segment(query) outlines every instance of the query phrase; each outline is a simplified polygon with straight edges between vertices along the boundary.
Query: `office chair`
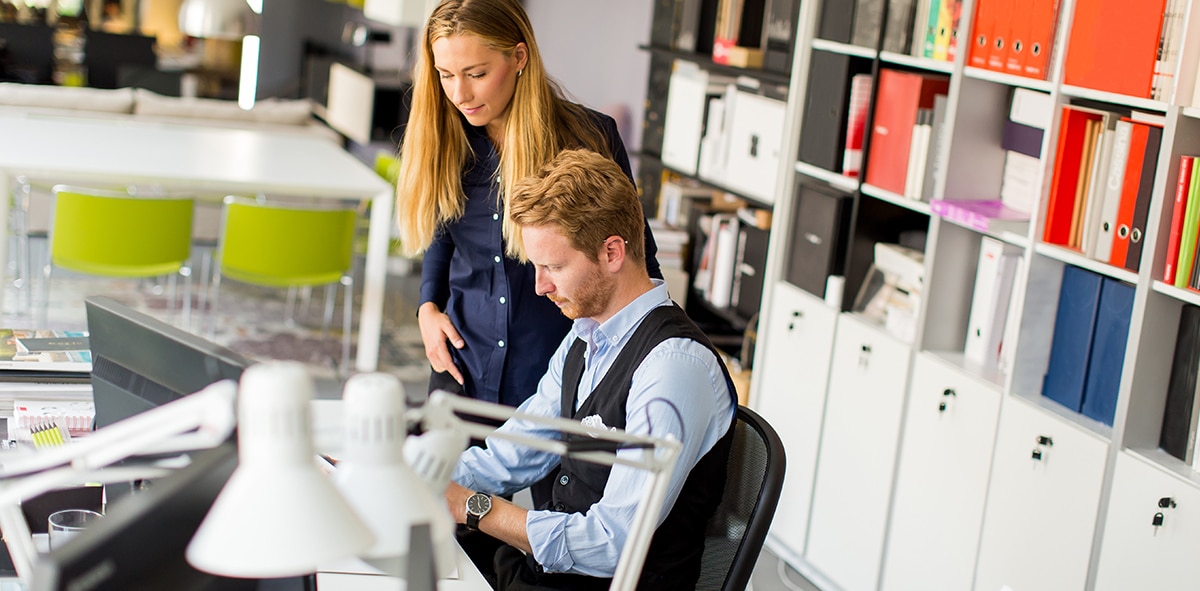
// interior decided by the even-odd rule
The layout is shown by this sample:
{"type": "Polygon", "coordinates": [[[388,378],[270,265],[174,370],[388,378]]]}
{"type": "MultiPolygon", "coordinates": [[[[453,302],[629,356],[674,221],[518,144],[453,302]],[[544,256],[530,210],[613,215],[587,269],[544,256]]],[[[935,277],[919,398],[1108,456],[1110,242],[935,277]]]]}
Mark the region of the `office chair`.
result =
{"type": "Polygon", "coordinates": [[[786,464],[783,444],[776,432],[761,416],[746,407],[738,406],[736,412],[735,432],[730,452],[725,490],[716,512],[708,521],[705,546],[700,576],[696,589],[706,591],[742,591],[747,587],[776,509],[782,487],[786,464]]]}
{"type": "Polygon", "coordinates": [[[57,268],[103,277],[138,278],[169,276],[168,296],[171,312],[175,311],[177,275],[185,278],[183,327],[189,326],[191,305],[191,270],[189,266],[193,212],[193,198],[176,196],[141,196],[128,193],[62,185],[52,187],[54,203],[48,239],[49,262],[43,267],[42,322],[46,321],[53,270],[57,268]]]}
{"type": "Polygon", "coordinates": [[[349,371],[353,300],[353,253],[357,214],[352,205],[341,207],[323,207],[294,203],[273,203],[269,201],[226,196],[212,283],[209,338],[215,334],[221,283],[224,278],[262,287],[287,288],[286,321],[292,323],[297,290],[318,285],[326,285],[323,329],[328,330],[334,311],[336,284],[344,286],[341,371],[349,371]]]}

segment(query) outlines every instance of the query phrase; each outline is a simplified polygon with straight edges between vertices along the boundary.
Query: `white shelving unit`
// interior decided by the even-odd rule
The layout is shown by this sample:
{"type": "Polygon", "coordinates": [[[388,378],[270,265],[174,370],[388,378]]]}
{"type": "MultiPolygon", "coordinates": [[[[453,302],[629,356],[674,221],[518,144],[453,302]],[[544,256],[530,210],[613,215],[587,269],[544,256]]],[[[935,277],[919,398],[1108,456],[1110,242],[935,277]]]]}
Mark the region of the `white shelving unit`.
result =
{"type": "MultiPolygon", "coordinates": [[[[876,589],[1192,589],[1200,580],[1200,478],[1195,468],[1157,449],[1181,306],[1200,305],[1200,293],[1167,285],[1161,279],[1180,154],[1200,154],[1200,109],[1063,85],[1064,62],[1076,0],[1062,0],[1048,80],[1035,80],[968,66],[965,49],[951,62],[937,62],[815,38],[823,1],[801,4],[788,98],[787,161],[781,164],[759,325],[750,403],[788,434],[789,474],[769,545],[806,577],[845,591],[876,589]],[[806,86],[813,50],[831,52],[887,67],[950,74],[945,144],[936,156],[943,174],[935,179],[934,198],[970,198],[999,193],[1003,163],[1000,133],[1015,88],[1046,93],[1056,106],[1054,120],[1044,135],[1038,202],[1026,235],[1002,234],[995,236],[1021,250],[1025,259],[1008,306],[1017,331],[1002,369],[984,369],[962,357],[982,232],[931,215],[930,206],[795,159],[805,124],[806,86]],[[1165,121],[1139,270],[1131,271],[1088,258],[1078,252],[1042,242],[1060,106],[1080,102],[1146,112],[1165,121]],[[913,342],[899,342],[878,327],[785,281],[797,184],[801,179],[855,194],[849,242],[860,258],[870,245],[872,229],[895,215],[909,223],[926,217],[925,279],[913,342]],[[1113,426],[1097,422],[1042,396],[1063,269],[1068,264],[1135,286],[1135,295],[1113,426]],[[1151,525],[1162,512],[1163,525],[1151,525]]],[[[959,39],[969,39],[975,0],[963,2],[959,39]]],[[[1200,18],[1200,1],[1187,1],[1186,24],[1200,18]]],[[[1200,51],[1188,45],[1180,53],[1193,58],[1200,51]]]]}

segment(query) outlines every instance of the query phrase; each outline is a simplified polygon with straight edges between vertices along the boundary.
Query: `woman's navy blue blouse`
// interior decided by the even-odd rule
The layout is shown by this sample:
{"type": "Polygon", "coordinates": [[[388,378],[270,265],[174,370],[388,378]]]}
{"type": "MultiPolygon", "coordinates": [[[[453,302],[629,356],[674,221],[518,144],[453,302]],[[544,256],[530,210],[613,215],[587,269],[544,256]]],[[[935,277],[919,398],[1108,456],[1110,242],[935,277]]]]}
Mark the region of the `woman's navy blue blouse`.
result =
{"type": "MultiPolygon", "coordinates": [[[[465,166],[462,179],[466,200],[463,217],[443,226],[423,257],[420,303],[435,302],[449,317],[465,342],[464,349],[449,348],[465,378],[464,393],[472,398],[516,406],[532,395],[547,367],[548,361],[572,324],[549,299],[535,294],[535,272],[533,266],[505,256],[505,247],[501,233],[501,211],[498,199],[498,156],[483,127],[474,127],[462,120],[475,159],[465,166]]],[[[629,159],[612,117],[593,112],[613,151],[614,159],[633,181],[629,159]]],[[[647,225],[646,230],[647,269],[652,277],[661,278],[655,243],[647,225]]]]}

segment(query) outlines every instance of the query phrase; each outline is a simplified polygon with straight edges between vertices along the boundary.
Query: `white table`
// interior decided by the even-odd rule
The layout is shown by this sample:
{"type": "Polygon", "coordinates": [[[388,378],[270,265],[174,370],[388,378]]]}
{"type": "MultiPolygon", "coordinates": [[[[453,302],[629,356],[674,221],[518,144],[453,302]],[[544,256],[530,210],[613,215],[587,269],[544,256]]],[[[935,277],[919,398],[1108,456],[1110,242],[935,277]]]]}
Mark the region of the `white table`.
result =
{"type": "MultiPolygon", "coordinates": [[[[356,363],[361,372],[377,369],[393,197],[392,188],[368,167],[333,142],[302,133],[214,128],[198,125],[39,114],[5,114],[0,119],[0,203],[7,203],[16,174],[45,182],[158,185],[168,190],[212,195],[257,193],[346,200],[372,201],[356,363]]],[[[7,227],[9,207],[0,205],[0,227],[7,227]]],[[[7,260],[7,240],[0,240],[0,261],[7,260]]]]}
{"type": "MultiPolygon", "coordinates": [[[[400,578],[362,572],[334,572],[323,570],[316,574],[317,591],[406,591],[407,587],[406,582],[400,578]]],[[[491,591],[491,586],[471,561],[464,551],[456,545],[457,551],[457,570],[453,577],[437,580],[437,590],[442,591],[491,591]]]]}

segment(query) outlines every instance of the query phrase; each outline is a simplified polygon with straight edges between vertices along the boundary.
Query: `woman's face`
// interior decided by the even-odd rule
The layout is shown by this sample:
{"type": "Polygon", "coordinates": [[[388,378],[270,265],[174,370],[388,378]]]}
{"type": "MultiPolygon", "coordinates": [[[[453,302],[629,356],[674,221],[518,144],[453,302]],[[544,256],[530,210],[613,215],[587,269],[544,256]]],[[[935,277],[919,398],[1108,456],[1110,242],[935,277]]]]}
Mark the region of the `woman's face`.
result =
{"type": "Polygon", "coordinates": [[[518,74],[525,66],[527,59],[525,43],[518,44],[511,57],[486,46],[480,38],[467,34],[456,34],[435,40],[431,47],[434,59],[434,66],[446,96],[473,126],[502,129],[514,91],[518,74]]]}

